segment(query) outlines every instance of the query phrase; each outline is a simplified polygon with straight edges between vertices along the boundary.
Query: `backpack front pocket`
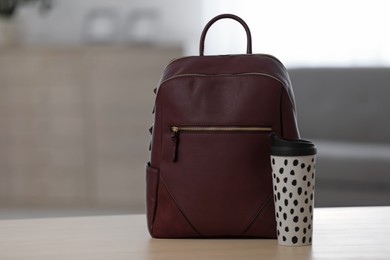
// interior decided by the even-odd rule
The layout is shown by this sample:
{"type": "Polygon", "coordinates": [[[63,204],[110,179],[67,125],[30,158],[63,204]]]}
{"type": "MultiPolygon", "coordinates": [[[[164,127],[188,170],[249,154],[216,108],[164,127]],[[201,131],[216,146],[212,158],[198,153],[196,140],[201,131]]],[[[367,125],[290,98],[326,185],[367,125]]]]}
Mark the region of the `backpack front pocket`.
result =
{"type": "Polygon", "coordinates": [[[174,202],[191,225],[203,236],[240,236],[248,229],[272,196],[272,178],[268,151],[270,144],[269,134],[273,128],[265,126],[175,126],[171,126],[170,147],[166,146],[164,160],[161,166],[161,172],[164,182],[171,195],[174,202]]]}

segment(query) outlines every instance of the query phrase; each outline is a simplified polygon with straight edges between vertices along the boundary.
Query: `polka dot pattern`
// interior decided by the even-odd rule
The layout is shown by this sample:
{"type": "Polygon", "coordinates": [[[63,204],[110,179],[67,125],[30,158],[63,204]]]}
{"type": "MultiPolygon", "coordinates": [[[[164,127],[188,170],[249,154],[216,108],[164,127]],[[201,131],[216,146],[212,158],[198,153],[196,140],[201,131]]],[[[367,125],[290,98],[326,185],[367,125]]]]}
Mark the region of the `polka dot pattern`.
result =
{"type": "Polygon", "coordinates": [[[315,163],[315,156],[309,156],[289,157],[273,156],[271,161],[273,174],[274,194],[275,207],[276,211],[275,213],[277,222],[277,231],[279,244],[290,246],[310,245],[312,242],[312,224],[314,199],[315,163]]]}

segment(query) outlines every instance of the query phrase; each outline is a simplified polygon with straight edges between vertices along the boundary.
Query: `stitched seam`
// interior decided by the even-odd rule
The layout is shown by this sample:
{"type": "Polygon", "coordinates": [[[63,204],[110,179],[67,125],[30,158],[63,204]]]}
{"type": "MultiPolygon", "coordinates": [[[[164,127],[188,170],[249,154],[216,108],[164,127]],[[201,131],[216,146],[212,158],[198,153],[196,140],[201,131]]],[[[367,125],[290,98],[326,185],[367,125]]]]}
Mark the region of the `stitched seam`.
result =
{"type": "Polygon", "coordinates": [[[273,193],[271,192],[267,199],[265,201],[259,208],[257,212],[253,218],[248,225],[241,234],[242,235],[243,235],[249,230],[256,220],[261,214],[263,210],[267,207],[273,197],[273,193]]]}
{"type": "Polygon", "coordinates": [[[282,80],[277,77],[267,73],[261,72],[243,72],[245,73],[233,74],[207,74],[197,73],[181,74],[175,75],[164,80],[160,83],[160,87],[166,83],[173,80],[178,78],[195,77],[223,77],[230,78],[235,77],[256,76],[260,76],[272,79],[277,81],[281,84],[286,88],[288,88],[288,87],[282,80]]]}
{"type": "Polygon", "coordinates": [[[195,232],[199,234],[198,235],[202,236],[202,235],[195,227],[191,222],[184,212],[175,198],[172,193],[169,189],[163,177],[163,175],[160,175],[161,180],[165,187],[169,195],[172,199],[174,202],[174,203],[179,210],[182,215],[195,232]]]}

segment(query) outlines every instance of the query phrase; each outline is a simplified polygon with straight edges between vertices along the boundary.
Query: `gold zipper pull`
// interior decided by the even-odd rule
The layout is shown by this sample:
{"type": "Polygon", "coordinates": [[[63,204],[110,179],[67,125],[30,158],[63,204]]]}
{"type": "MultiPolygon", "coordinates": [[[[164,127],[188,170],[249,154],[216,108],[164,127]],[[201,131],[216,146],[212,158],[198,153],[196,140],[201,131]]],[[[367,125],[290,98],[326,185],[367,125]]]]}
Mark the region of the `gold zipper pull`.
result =
{"type": "Polygon", "coordinates": [[[178,148],[179,136],[179,128],[175,126],[172,126],[171,129],[172,132],[171,139],[173,143],[173,156],[172,161],[175,162],[177,161],[178,148]]]}

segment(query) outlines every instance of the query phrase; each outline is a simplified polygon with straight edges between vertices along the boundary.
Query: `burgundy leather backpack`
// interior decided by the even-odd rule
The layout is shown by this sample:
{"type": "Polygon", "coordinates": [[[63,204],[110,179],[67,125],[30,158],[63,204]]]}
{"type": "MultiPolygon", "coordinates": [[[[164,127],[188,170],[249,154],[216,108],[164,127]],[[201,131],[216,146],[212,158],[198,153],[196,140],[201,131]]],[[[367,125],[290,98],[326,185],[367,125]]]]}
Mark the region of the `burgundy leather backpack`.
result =
{"type": "Polygon", "coordinates": [[[252,54],[250,30],[244,21],[235,15],[223,14],[212,19],[204,28],[200,41],[200,55],[175,59],[164,70],[156,95],[154,124],[152,128],[151,158],[146,167],[147,197],[147,221],[149,231],[152,237],[160,238],[213,237],[243,237],[276,238],[276,224],[274,208],[270,159],[270,132],[289,138],[298,138],[294,99],[291,83],[287,72],[282,63],[273,56],[260,54],[252,54]],[[217,19],[230,18],[236,20],[245,28],[247,36],[247,53],[242,55],[204,56],[204,39],[209,28],[217,19]]]}

